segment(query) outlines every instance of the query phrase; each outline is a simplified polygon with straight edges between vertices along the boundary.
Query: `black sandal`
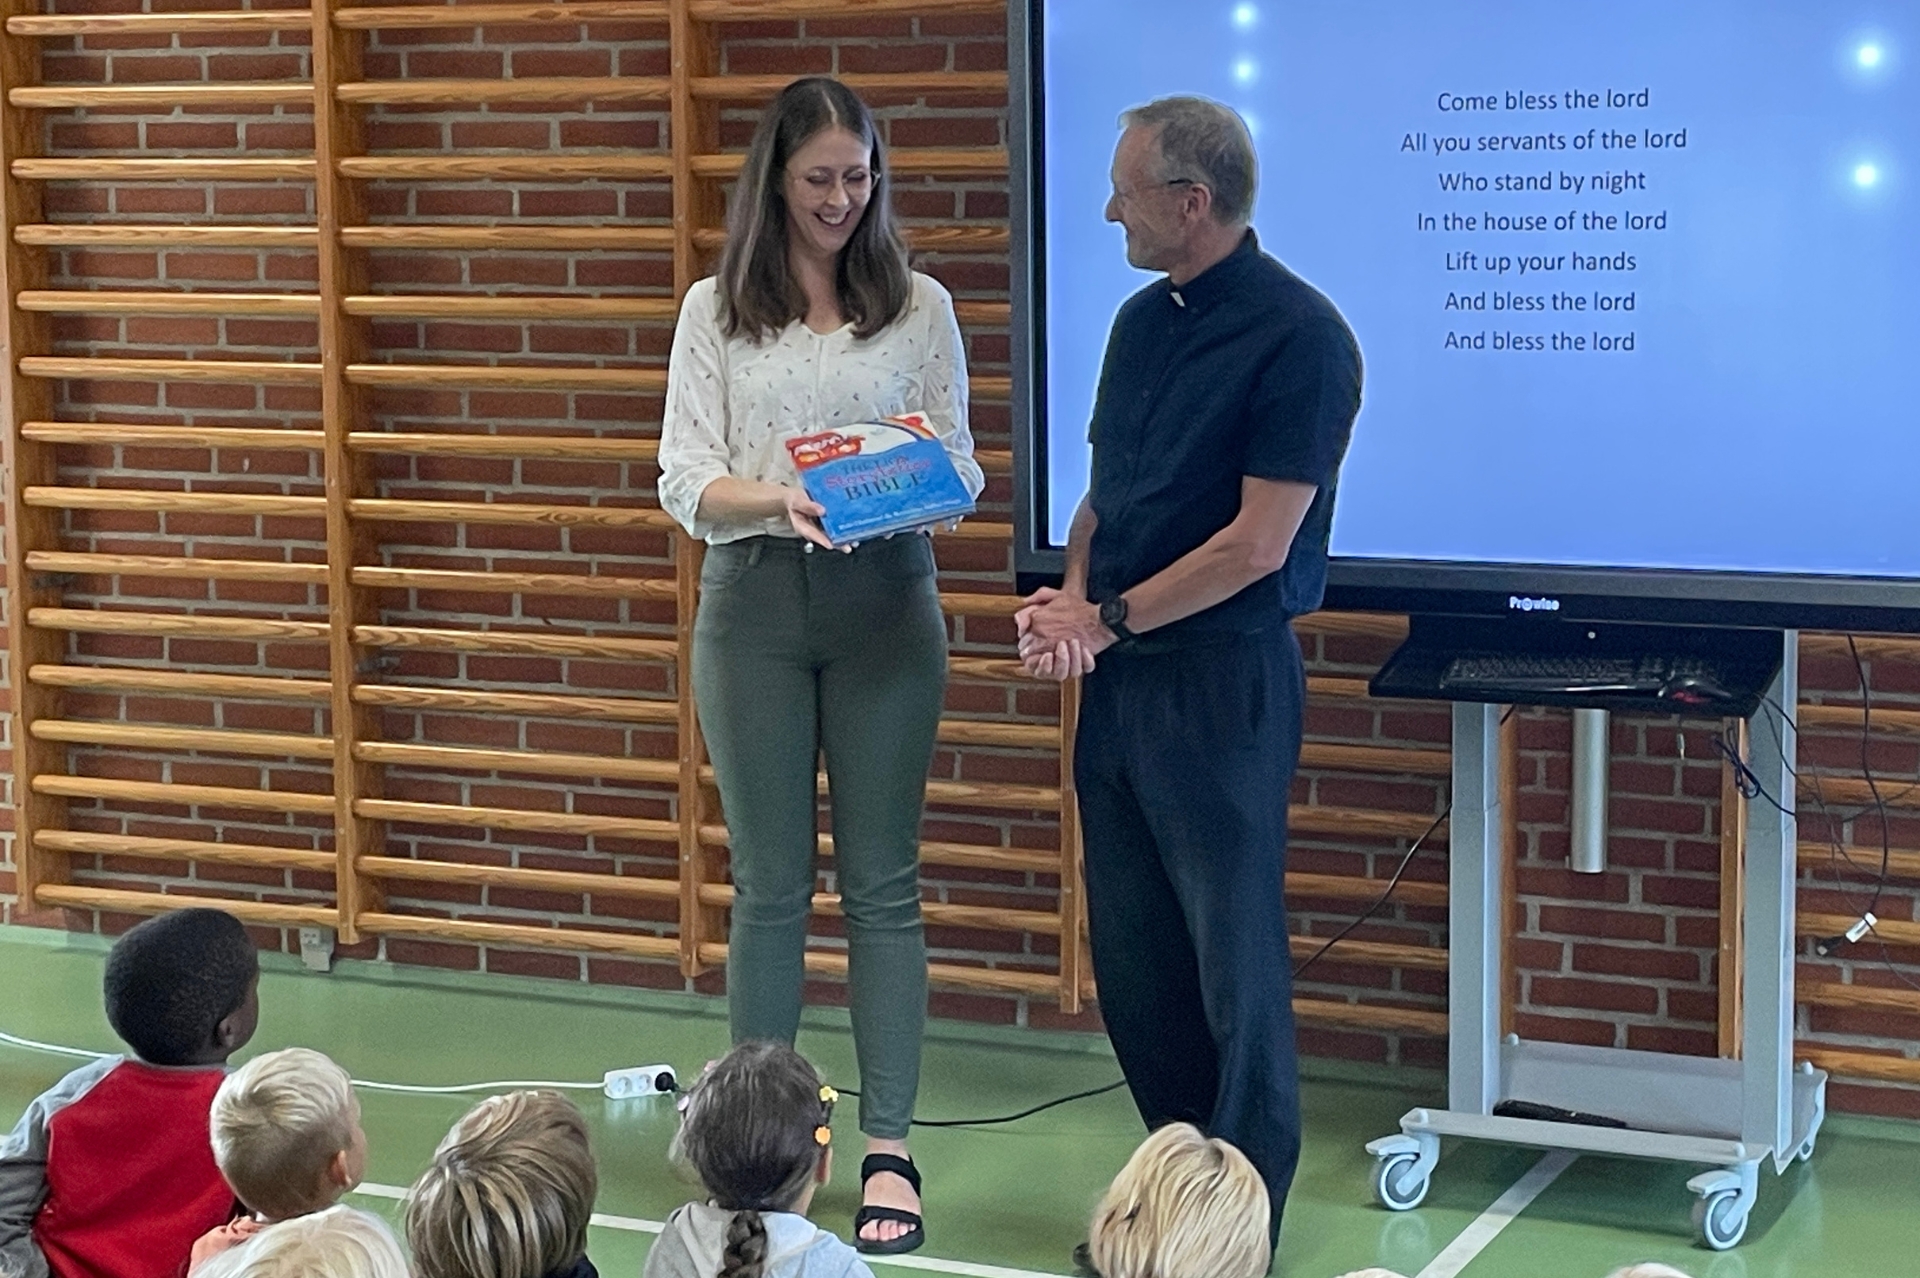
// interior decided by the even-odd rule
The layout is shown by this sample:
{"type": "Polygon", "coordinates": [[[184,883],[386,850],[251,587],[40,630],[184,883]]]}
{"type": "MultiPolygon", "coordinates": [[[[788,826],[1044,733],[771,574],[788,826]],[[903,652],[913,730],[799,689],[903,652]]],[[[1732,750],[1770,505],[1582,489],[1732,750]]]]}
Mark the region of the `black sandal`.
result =
{"type": "MultiPolygon", "coordinates": [[[[861,1253],[876,1255],[897,1255],[917,1250],[925,1241],[924,1221],[920,1214],[896,1208],[864,1204],[854,1215],[854,1245],[861,1253]],[[883,1241],[866,1239],[861,1233],[867,1224],[884,1222],[908,1225],[909,1229],[894,1239],[883,1241]]],[[[898,1175],[908,1182],[917,1196],[921,1193],[921,1177],[911,1159],[884,1153],[867,1154],[861,1165],[860,1177],[863,1191],[867,1182],[876,1175],[890,1173],[898,1175]]]]}

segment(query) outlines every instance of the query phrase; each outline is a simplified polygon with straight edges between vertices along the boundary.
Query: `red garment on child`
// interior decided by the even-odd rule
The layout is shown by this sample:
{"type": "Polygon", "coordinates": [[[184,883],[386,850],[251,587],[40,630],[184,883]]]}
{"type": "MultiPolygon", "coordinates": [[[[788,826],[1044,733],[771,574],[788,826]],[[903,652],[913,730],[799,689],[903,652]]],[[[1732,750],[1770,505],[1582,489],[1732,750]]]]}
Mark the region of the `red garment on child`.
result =
{"type": "Polygon", "coordinates": [[[214,1160],[210,1139],[209,1107],[225,1074],[224,1068],[161,1068],[125,1059],[49,1118],[46,1171],[47,1197],[34,1221],[33,1233],[55,1278],[179,1278],[196,1239],[233,1218],[236,1203],[214,1160]]]}

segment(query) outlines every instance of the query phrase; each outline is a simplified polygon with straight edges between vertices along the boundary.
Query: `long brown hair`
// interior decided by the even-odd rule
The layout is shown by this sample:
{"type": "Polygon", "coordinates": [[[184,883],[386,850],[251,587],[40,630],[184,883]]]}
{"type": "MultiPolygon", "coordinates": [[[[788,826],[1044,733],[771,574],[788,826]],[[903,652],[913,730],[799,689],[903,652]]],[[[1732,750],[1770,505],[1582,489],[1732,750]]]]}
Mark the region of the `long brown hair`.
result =
{"type": "Polygon", "coordinates": [[[836,265],[836,290],[842,313],[853,323],[855,336],[868,339],[898,319],[909,303],[911,284],[907,253],[892,210],[886,152],[869,109],[851,89],[829,77],[808,77],[790,83],[760,116],[728,214],[728,233],[717,276],[725,329],[729,337],[745,334],[757,338],[778,332],[807,313],[807,302],[789,266],[786,167],[794,152],[825,128],[842,127],[871,149],[872,191],[867,205],[836,265]]]}
{"type": "Polygon", "coordinates": [[[789,1210],[800,1198],[827,1148],[822,1138],[830,1121],[833,1100],[811,1064],[791,1047],[777,1042],[746,1042],[732,1049],[692,1087],[674,1144],[674,1155],[693,1168],[717,1207],[734,1213],[727,1231],[720,1278],[761,1278],[768,1239],[762,1213],[789,1210]]]}

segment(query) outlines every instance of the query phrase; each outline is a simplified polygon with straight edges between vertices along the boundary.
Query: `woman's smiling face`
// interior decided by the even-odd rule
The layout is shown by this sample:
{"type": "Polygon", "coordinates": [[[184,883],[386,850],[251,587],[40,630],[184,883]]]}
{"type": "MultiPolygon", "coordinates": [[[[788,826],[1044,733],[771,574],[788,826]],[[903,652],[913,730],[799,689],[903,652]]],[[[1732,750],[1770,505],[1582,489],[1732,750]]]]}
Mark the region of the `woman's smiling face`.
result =
{"type": "Polygon", "coordinates": [[[786,167],[786,200],[793,246],[831,257],[844,249],[858,225],[871,198],[875,179],[871,165],[872,149],[847,129],[832,125],[815,134],[793,153],[786,167]]]}

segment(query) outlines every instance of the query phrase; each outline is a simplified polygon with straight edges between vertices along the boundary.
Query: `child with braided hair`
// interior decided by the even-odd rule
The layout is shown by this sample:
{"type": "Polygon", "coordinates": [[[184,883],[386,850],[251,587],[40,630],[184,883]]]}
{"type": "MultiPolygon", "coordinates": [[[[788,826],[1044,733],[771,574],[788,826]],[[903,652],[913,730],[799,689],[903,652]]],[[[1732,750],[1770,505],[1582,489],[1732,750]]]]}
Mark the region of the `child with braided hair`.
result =
{"type": "Polygon", "coordinates": [[[872,1272],[851,1245],[817,1227],[805,1216],[816,1190],[827,1184],[831,1173],[830,1121],[835,1095],[805,1058],[781,1042],[745,1042],[714,1064],[689,1091],[672,1153],[698,1176],[710,1199],[676,1209],[648,1256],[642,1278],[872,1278],[872,1272]]]}

